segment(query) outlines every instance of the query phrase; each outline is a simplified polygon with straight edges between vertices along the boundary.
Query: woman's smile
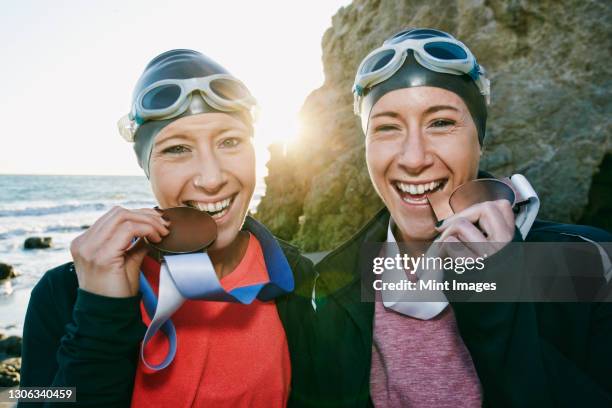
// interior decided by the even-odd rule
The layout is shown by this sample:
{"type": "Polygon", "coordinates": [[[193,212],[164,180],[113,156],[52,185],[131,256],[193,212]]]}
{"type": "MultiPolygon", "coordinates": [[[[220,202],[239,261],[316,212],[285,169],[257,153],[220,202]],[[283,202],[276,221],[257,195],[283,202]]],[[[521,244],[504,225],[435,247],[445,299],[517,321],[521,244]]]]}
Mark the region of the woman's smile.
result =
{"type": "Polygon", "coordinates": [[[239,193],[234,193],[225,198],[217,199],[188,200],[183,203],[189,207],[194,208],[207,213],[215,220],[218,225],[221,225],[227,218],[231,218],[232,214],[230,212],[234,207],[232,206],[239,193]]]}
{"type": "Polygon", "coordinates": [[[391,182],[399,198],[405,205],[412,206],[430,206],[427,197],[428,195],[435,194],[443,190],[447,183],[448,178],[437,178],[423,181],[416,180],[414,181],[402,181],[396,180],[391,182]]]}
{"type": "Polygon", "coordinates": [[[205,113],[183,117],[176,120],[161,130],[156,139],[150,166],[151,172],[151,184],[160,205],[167,206],[187,206],[206,212],[214,219],[218,227],[218,235],[214,245],[215,250],[231,247],[238,236],[248,211],[248,206],[255,187],[255,156],[252,141],[252,129],[231,115],[220,113],[205,113]]]}
{"type": "Polygon", "coordinates": [[[414,87],[395,90],[384,95],[372,108],[370,121],[366,136],[366,159],[371,180],[377,192],[389,210],[405,241],[412,240],[420,241],[433,239],[437,234],[435,226],[437,220],[428,198],[447,199],[457,186],[476,177],[480,154],[477,130],[465,104],[459,96],[449,91],[434,87],[414,87]]]}

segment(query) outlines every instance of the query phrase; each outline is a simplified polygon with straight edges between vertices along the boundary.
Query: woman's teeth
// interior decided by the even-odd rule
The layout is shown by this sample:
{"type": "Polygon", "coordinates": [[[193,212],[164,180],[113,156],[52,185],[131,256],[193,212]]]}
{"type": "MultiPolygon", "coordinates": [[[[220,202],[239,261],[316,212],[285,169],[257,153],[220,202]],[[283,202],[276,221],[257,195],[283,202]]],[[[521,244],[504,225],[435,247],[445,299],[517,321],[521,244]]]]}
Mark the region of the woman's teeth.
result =
{"type": "Polygon", "coordinates": [[[211,218],[217,219],[222,217],[228,212],[230,204],[232,203],[232,198],[228,198],[214,203],[206,203],[191,201],[187,202],[189,206],[196,208],[207,213],[213,217],[211,218]]]}
{"type": "Polygon", "coordinates": [[[397,182],[396,185],[399,191],[403,201],[413,204],[423,204],[427,203],[427,199],[426,194],[434,191],[438,189],[443,185],[445,180],[437,180],[427,183],[419,184],[405,183],[401,182],[397,182]]]}
{"type": "Polygon", "coordinates": [[[403,192],[415,195],[418,194],[423,194],[427,192],[431,191],[435,189],[442,184],[442,180],[436,180],[438,181],[433,181],[429,183],[423,184],[410,184],[398,182],[397,187],[403,192]]]}
{"type": "Polygon", "coordinates": [[[219,212],[213,213],[209,213],[213,219],[218,219],[224,216],[229,210],[227,207],[226,208],[222,210],[219,212]]]}

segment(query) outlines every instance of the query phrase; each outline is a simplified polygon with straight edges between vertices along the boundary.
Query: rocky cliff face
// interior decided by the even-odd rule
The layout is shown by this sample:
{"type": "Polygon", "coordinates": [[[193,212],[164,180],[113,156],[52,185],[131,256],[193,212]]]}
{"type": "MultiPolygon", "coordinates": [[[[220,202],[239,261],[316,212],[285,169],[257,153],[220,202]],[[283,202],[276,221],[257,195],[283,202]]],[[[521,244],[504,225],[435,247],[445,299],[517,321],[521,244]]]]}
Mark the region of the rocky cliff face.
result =
{"type": "Polygon", "coordinates": [[[491,75],[492,95],[482,168],[500,176],[518,172],[527,176],[539,193],[542,201],[541,217],[563,221],[578,221],[587,203],[592,179],[605,155],[612,151],[612,68],[610,64],[612,7],[608,1],[559,1],[437,0],[377,1],[355,0],[352,4],[339,10],[322,40],[325,84],[307,97],[301,113],[305,126],[295,143],[285,149],[273,148],[266,192],[256,215],[282,238],[293,241],[308,251],[328,249],[338,244],[355,232],[382,205],[370,184],[364,159],[363,134],[352,111],[351,88],[355,70],[363,57],[390,35],[406,27],[430,26],[449,32],[468,45],[491,75]]]}

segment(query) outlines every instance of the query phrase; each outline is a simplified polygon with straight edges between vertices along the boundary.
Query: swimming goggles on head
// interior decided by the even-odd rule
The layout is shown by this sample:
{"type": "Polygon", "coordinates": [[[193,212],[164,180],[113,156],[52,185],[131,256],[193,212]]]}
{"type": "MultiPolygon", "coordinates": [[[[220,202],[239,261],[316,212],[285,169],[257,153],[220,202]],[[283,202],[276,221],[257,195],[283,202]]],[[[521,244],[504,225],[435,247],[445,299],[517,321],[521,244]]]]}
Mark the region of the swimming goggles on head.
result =
{"type": "Polygon", "coordinates": [[[430,29],[413,29],[403,31],[384,42],[382,46],[376,49],[366,56],[358,68],[353,88],[355,114],[359,115],[361,100],[367,89],[388,79],[401,68],[406,58],[407,50],[413,50],[416,61],[424,67],[435,72],[458,75],[467,74],[472,78],[488,104],[490,95],[490,83],[486,76],[486,71],[477,62],[475,57],[465,45],[448,34],[441,31],[430,29]]]}
{"type": "Polygon", "coordinates": [[[129,114],[121,118],[118,123],[120,134],[129,142],[133,142],[138,127],[149,120],[161,120],[170,119],[180,115],[187,110],[191,102],[191,96],[194,91],[199,91],[203,99],[214,109],[225,112],[240,111],[248,111],[253,117],[256,101],[247,88],[241,81],[228,74],[215,74],[210,76],[184,79],[167,79],[155,82],[147,87],[137,95],[135,102],[129,114]]]}

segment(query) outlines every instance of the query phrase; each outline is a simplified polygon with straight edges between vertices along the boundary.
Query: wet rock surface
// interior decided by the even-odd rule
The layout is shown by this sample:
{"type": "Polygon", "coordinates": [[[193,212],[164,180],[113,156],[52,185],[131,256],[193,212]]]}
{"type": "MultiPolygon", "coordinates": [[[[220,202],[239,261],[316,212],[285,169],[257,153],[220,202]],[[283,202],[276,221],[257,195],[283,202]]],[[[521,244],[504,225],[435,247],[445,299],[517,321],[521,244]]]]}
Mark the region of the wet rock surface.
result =
{"type": "Polygon", "coordinates": [[[17,274],[15,271],[13,266],[9,264],[1,263],[0,264],[0,280],[9,279],[13,278],[17,276],[17,274]]]}
{"type": "Polygon", "coordinates": [[[24,242],[24,249],[41,249],[50,248],[52,245],[52,238],[50,237],[28,237],[24,242]]]}
{"type": "Polygon", "coordinates": [[[0,387],[10,387],[18,385],[20,380],[21,356],[21,345],[22,339],[18,336],[6,336],[0,333],[0,387]]]}
{"type": "Polygon", "coordinates": [[[10,387],[14,386],[19,385],[20,379],[21,358],[10,358],[0,361],[0,387],[10,387]]]}

